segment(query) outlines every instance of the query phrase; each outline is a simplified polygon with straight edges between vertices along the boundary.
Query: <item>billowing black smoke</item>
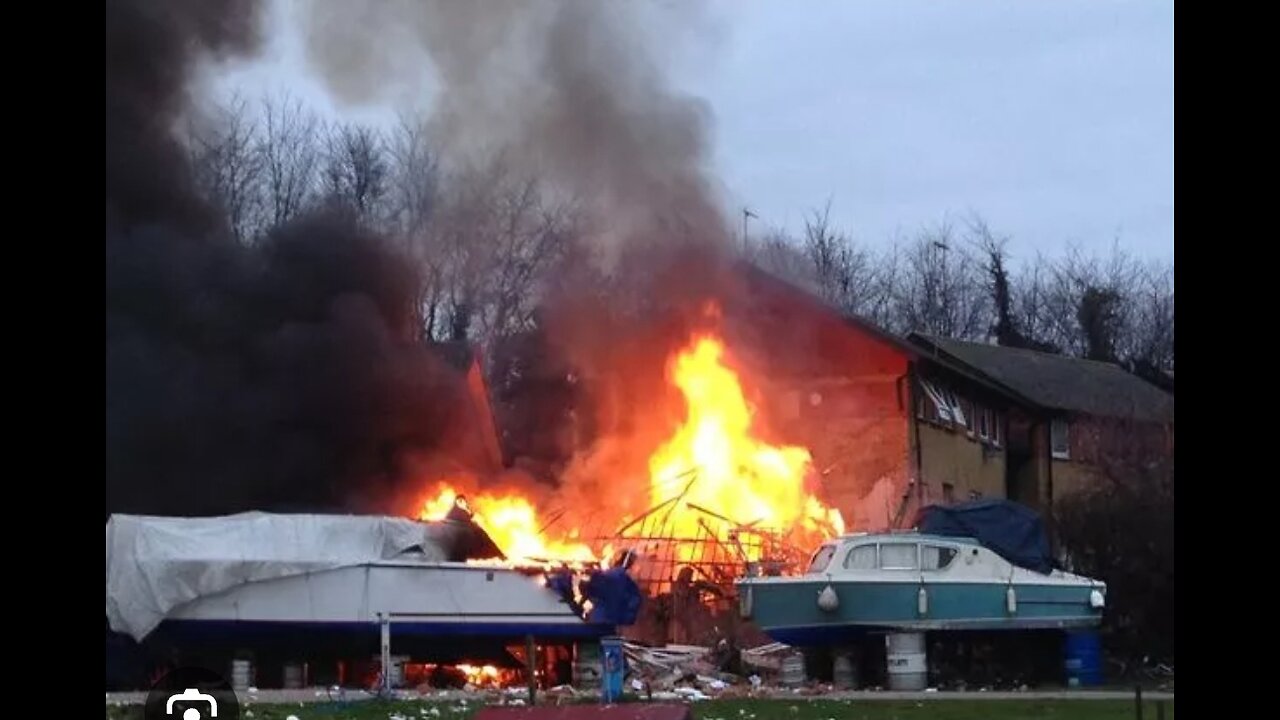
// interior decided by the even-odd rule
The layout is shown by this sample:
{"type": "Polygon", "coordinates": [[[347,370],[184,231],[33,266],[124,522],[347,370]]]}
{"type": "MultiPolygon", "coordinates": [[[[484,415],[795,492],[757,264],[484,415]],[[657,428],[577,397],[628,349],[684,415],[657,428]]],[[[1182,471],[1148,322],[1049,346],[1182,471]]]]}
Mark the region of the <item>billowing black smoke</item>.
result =
{"type": "Polygon", "coordinates": [[[414,275],[382,241],[342,214],[312,214],[249,248],[233,241],[218,213],[196,193],[186,158],[172,131],[186,106],[189,79],[196,65],[212,57],[251,53],[257,44],[260,7],[249,0],[108,0],[106,33],[107,163],[106,232],[107,512],[208,514],[253,509],[332,509],[377,496],[401,479],[406,460],[433,447],[459,392],[452,372],[413,338],[414,275]]]}

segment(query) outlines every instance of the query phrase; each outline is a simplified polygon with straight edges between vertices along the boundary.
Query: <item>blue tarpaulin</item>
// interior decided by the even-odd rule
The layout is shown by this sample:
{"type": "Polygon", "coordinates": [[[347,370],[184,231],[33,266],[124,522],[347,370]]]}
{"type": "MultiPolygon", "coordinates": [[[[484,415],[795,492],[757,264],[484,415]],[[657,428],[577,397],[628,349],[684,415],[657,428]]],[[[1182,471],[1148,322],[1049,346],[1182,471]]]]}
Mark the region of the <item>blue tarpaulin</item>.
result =
{"type": "Polygon", "coordinates": [[[1029,507],[1007,500],[990,499],[945,506],[933,505],[924,508],[918,525],[919,532],[947,536],[972,538],[1015,565],[1046,574],[1051,573],[1055,566],[1044,525],[1039,515],[1029,507]]]}

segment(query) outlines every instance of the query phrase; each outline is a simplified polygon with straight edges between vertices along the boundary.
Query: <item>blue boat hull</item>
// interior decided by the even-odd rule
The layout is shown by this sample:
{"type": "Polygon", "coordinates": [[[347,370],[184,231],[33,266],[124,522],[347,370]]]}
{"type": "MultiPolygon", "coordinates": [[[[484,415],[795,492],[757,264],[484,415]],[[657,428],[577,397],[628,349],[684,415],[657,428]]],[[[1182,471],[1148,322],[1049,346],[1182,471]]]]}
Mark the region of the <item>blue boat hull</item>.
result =
{"type": "MultiPolygon", "coordinates": [[[[306,660],[320,685],[361,683],[359,674],[349,674],[343,682],[335,673],[340,662],[366,663],[380,652],[381,628],[376,622],[291,622],[212,620],[166,620],[140,644],[127,636],[107,631],[106,656],[107,690],[139,690],[147,688],[157,669],[175,664],[200,666],[225,674],[233,657],[254,656],[262,673],[276,673],[259,677],[264,687],[278,687],[283,680],[278,674],[284,662],[306,660]]],[[[531,634],[540,646],[565,646],[597,640],[615,633],[617,627],[598,623],[560,623],[505,621],[496,622],[397,622],[392,626],[391,645],[394,655],[411,657],[418,662],[449,664],[468,662],[514,667],[508,647],[522,645],[531,634]]]]}
{"type": "Polygon", "coordinates": [[[1101,621],[1101,610],[1090,607],[1090,587],[1056,584],[1015,586],[1016,603],[1011,613],[1005,584],[969,582],[930,583],[912,582],[830,582],[838,603],[833,611],[820,609],[817,596],[829,585],[824,577],[783,582],[742,582],[738,589],[745,614],[774,640],[794,646],[824,646],[853,640],[869,631],[990,630],[1062,629],[1095,627],[1101,621]],[[926,592],[923,613],[920,600],[921,587],[926,592]]]}

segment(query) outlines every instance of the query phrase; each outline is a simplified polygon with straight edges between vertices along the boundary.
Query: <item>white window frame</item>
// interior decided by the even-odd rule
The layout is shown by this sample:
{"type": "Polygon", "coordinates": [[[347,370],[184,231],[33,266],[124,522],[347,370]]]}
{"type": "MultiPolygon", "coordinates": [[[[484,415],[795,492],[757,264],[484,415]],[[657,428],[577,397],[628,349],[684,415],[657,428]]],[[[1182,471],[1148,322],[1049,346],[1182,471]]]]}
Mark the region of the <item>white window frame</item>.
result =
{"type": "Polygon", "coordinates": [[[971,431],[972,425],[972,420],[966,416],[959,397],[954,391],[936,384],[930,381],[921,379],[920,384],[928,401],[933,404],[933,414],[923,410],[923,418],[931,421],[963,427],[971,431]]]}
{"type": "Polygon", "coordinates": [[[823,545],[813,553],[806,567],[806,573],[820,574],[827,571],[834,560],[840,548],[834,544],[827,543],[823,545]],[[812,567],[818,556],[830,548],[830,553],[826,562],[821,569],[815,570],[812,567]]]}
{"type": "Polygon", "coordinates": [[[1050,426],[1049,440],[1051,455],[1054,459],[1070,460],[1070,424],[1068,420],[1064,418],[1052,419],[1050,426]],[[1057,429],[1061,427],[1061,433],[1065,446],[1060,451],[1055,440],[1058,434],[1057,429]]]}
{"type": "Polygon", "coordinates": [[[989,411],[986,407],[976,406],[975,413],[977,416],[977,434],[980,440],[985,441],[989,440],[989,435],[990,429],[989,424],[990,420],[989,411]]]}
{"type": "Polygon", "coordinates": [[[1003,416],[999,411],[991,410],[990,442],[995,447],[1001,447],[1003,437],[1002,426],[1003,416]]]}
{"type": "Polygon", "coordinates": [[[949,402],[953,420],[956,425],[968,428],[968,421],[960,403],[958,396],[951,390],[946,390],[944,398],[949,402]]]}
{"type": "Polygon", "coordinates": [[[933,403],[937,417],[943,422],[952,422],[953,418],[950,406],[944,398],[943,394],[931,383],[926,380],[922,380],[921,385],[929,398],[933,403]]]}
{"type": "Polygon", "coordinates": [[[919,553],[919,566],[921,572],[944,572],[952,566],[961,555],[960,549],[954,546],[934,543],[921,543],[919,553]],[[923,563],[923,559],[924,555],[923,550],[927,547],[935,548],[940,551],[945,550],[949,550],[952,554],[947,564],[940,567],[925,569],[923,563]]]}
{"type": "Polygon", "coordinates": [[[877,544],[877,566],[879,570],[902,571],[919,571],[921,566],[921,557],[920,544],[903,541],[897,542],[889,542],[877,544]],[[914,545],[915,549],[915,567],[897,567],[899,566],[888,567],[884,566],[883,559],[883,547],[888,544],[897,545],[914,545]]]}
{"type": "Polygon", "coordinates": [[[850,546],[844,558],[842,565],[843,569],[850,570],[875,570],[879,569],[880,560],[879,551],[879,547],[877,544],[863,543],[864,544],[850,546]],[[864,548],[869,548],[872,552],[872,568],[854,568],[849,565],[852,558],[853,553],[864,548]]]}

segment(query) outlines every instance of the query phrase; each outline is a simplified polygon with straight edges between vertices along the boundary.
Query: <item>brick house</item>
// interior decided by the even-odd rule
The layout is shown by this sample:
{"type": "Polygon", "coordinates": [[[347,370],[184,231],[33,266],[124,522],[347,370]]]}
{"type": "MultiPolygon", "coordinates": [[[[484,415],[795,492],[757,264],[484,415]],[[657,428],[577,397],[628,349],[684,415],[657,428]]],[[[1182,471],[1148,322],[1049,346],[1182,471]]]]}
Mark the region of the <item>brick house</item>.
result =
{"type": "Polygon", "coordinates": [[[1019,399],[1004,428],[1008,467],[1006,496],[1037,507],[1050,507],[1054,500],[1079,490],[1098,480],[1107,462],[1121,457],[1142,463],[1173,452],[1174,395],[1114,364],[1026,350],[912,334],[908,340],[934,359],[978,375],[1007,390],[1010,397],[1019,399]]]}
{"type": "Polygon", "coordinates": [[[1097,475],[1100,454],[1118,439],[1127,443],[1136,431],[1158,452],[1172,452],[1173,396],[1115,365],[997,346],[949,341],[918,334],[899,337],[862,318],[838,312],[811,293],[751,267],[743,272],[746,301],[730,314],[733,347],[753,347],[751,377],[761,378],[772,431],[782,439],[809,447],[824,493],[855,530],[905,526],[923,504],[957,502],[982,497],[1006,497],[1046,510],[1056,498],[1080,488],[1097,475]]]}

